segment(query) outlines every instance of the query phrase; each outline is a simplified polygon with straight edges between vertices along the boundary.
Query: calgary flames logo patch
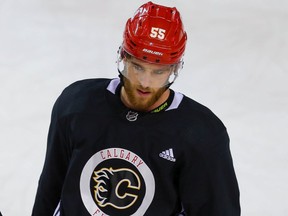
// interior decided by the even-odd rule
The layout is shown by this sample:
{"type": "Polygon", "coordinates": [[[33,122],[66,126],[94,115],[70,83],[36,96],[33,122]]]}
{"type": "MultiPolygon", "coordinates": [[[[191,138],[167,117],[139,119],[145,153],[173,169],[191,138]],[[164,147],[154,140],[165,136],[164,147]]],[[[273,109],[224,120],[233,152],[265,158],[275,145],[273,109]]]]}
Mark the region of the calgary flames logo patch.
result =
{"type": "Polygon", "coordinates": [[[141,185],[140,178],[133,170],[124,168],[120,169],[106,168],[103,168],[98,171],[94,171],[94,176],[93,178],[96,184],[94,187],[94,198],[97,203],[100,207],[105,207],[109,205],[117,209],[125,209],[131,207],[136,201],[138,197],[139,192],[141,185]]]}
{"type": "Polygon", "coordinates": [[[130,215],[135,216],[144,215],[153,200],[155,191],[155,180],[153,174],[150,169],[140,156],[129,150],[121,148],[109,148],[101,150],[93,155],[87,162],[83,168],[80,179],[80,192],[83,203],[90,215],[96,216],[100,216],[119,215],[117,216],[130,215]]]}

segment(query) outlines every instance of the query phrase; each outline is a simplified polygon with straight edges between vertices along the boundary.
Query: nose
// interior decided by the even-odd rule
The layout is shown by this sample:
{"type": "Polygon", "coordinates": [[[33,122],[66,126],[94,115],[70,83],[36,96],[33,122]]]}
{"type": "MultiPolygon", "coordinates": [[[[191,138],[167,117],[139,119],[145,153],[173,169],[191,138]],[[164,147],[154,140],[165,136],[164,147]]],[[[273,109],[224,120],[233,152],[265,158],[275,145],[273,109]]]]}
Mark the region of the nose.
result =
{"type": "Polygon", "coordinates": [[[148,72],[144,72],[138,75],[138,80],[140,84],[143,88],[146,88],[151,87],[151,83],[152,79],[151,74],[148,72]]]}

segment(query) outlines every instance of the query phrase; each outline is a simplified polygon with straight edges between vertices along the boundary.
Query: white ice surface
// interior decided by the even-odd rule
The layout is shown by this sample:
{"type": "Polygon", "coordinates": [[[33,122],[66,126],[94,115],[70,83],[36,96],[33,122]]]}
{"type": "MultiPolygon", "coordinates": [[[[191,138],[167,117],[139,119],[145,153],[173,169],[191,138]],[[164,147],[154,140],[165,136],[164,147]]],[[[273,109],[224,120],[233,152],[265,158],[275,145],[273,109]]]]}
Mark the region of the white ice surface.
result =
{"type": "MultiPolygon", "coordinates": [[[[180,10],[189,38],[185,59],[185,64],[180,76],[173,87],[176,91],[180,91],[209,107],[220,117],[227,127],[231,138],[231,149],[241,192],[242,216],[287,216],[288,210],[288,98],[288,0],[194,0],[190,1],[160,0],[154,2],[175,6],[180,10]]],[[[80,1],[72,0],[0,0],[0,182],[0,210],[4,216],[30,215],[34,200],[38,180],[43,164],[46,147],[46,140],[52,105],[60,93],[69,83],[81,79],[95,77],[117,77],[115,61],[117,49],[121,42],[125,22],[144,1],[112,0],[99,1],[85,0],[80,1]]]]}

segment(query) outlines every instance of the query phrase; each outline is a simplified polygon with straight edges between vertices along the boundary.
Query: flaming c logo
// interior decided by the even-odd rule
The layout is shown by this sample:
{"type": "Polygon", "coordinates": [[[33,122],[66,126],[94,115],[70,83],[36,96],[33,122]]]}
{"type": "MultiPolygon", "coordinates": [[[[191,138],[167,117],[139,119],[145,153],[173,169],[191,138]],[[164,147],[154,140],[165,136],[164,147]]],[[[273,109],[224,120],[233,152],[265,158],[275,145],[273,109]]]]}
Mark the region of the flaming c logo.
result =
{"type": "Polygon", "coordinates": [[[94,187],[95,188],[94,193],[94,197],[97,203],[101,207],[105,207],[109,205],[117,209],[125,209],[131,207],[136,201],[138,197],[138,192],[140,189],[141,184],[140,179],[136,173],[130,169],[122,168],[113,170],[112,168],[108,169],[104,168],[94,172],[94,180],[96,184],[94,187]]]}

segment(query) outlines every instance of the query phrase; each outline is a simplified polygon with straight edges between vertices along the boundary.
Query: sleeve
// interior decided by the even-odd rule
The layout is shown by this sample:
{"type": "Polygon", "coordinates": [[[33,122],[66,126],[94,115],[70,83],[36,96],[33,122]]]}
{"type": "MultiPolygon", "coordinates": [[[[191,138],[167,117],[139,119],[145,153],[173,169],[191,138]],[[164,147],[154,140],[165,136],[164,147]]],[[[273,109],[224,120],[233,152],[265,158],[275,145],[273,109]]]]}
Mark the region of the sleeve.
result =
{"type": "Polygon", "coordinates": [[[38,183],[38,187],[35,200],[34,205],[32,212],[32,216],[52,216],[57,206],[60,201],[61,190],[65,176],[68,164],[69,158],[69,148],[66,141],[65,136],[65,130],[64,123],[59,121],[58,110],[60,101],[59,97],[55,104],[53,108],[50,126],[48,135],[46,155],[43,169],[38,183]]]}
{"type": "Polygon", "coordinates": [[[196,153],[194,152],[191,160],[182,170],[180,178],[180,191],[182,202],[186,215],[191,216],[240,216],[239,190],[229,146],[229,138],[226,129],[225,131],[213,138],[205,141],[204,148],[196,153]]]}

